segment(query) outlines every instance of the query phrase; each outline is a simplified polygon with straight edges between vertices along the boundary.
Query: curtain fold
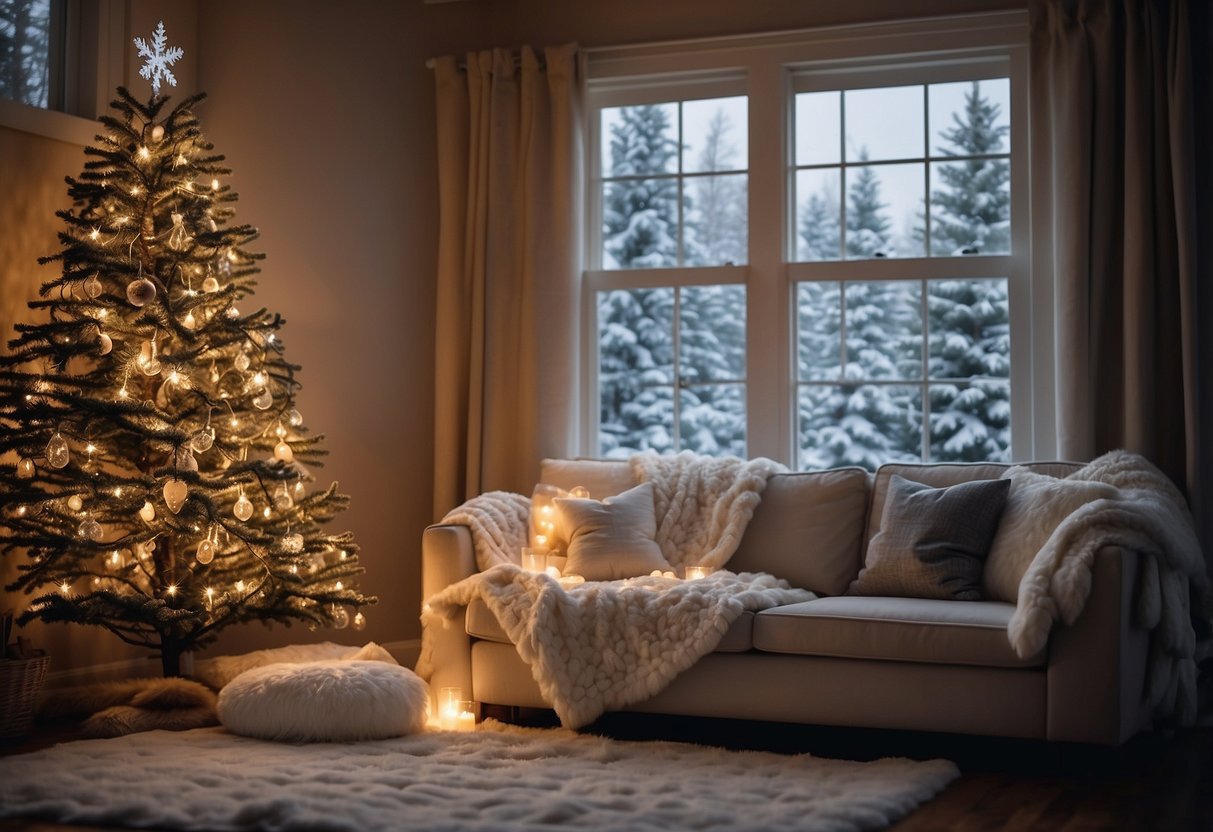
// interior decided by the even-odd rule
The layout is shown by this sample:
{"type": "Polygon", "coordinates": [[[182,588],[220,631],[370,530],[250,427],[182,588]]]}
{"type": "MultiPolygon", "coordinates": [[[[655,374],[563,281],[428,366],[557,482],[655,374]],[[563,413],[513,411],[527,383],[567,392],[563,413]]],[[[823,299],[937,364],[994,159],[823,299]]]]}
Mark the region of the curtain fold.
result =
{"type": "Polygon", "coordinates": [[[567,45],[545,49],[543,66],[532,48],[522,47],[517,62],[511,50],[499,49],[469,54],[462,69],[453,55],[435,61],[439,202],[436,332],[434,516],[438,517],[474,495],[490,490],[531,491],[541,457],[571,455],[577,447],[577,371],[579,302],[580,128],[575,46],[567,45]]]}
{"type": "Polygon", "coordinates": [[[1052,219],[1051,240],[1054,295],[1055,392],[1059,452],[1063,457],[1085,460],[1115,447],[1143,453],[1185,489],[1198,523],[1207,558],[1213,557],[1213,505],[1210,481],[1213,465],[1208,429],[1213,426],[1213,304],[1209,239],[1213,234],[1213,212],[1208,184],[1210,143],[1208,54],[1213,47],[1207,4],[1195,0],[1032,0],[1030,7],[1034,188],[1043,188],[1052,219]]]}

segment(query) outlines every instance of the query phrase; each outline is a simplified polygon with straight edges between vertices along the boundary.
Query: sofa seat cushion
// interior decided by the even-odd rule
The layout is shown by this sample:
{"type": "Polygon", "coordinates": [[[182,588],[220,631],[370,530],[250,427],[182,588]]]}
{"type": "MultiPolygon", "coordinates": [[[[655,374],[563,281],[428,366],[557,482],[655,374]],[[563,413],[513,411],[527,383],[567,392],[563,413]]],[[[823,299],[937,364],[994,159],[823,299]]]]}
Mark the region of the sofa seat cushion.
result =
{"type": "MultiPolygon", "coordinates": [[[[466,631],[472,637],[484,640],[507,644],[511,641],[493,613],[482,599],[476,598],[468,606],[466,616],[466,631]]],[[[753,612],[744,611],[740,617],[734,621],[714,652],[744,652],[752,649],[752,635],[755,616],[753,612]]]]}
{"type": "Polygon", "coordinates": [[[1013,668],[1043,666],[1046,652],[1021,660],[1010,647],[1006,627],[1015,609],[1014,605],[998,602],[936,600],[874,596],[846,596],[820,599],[761,611],[754,620],[753,641],[756,650],[776,653],[1013,668]]]}

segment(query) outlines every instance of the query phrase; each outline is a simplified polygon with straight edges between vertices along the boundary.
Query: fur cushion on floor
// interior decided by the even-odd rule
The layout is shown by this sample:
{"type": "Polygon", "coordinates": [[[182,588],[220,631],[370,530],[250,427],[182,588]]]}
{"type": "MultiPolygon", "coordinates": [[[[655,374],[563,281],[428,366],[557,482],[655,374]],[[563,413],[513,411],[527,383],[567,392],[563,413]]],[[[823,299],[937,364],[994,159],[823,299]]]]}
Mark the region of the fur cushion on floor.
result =
{"type": "Polygon", "coordinates": [[[217,725],[216,695],[202,684],[182,678],[140,678],[47,691],[40,704],[39,713],[42,718],[62,719],[87,717],[81,725],[83,736],[96,738],[111,737],[151,730],[167,730],[178,731],[217,725]]]}
{"type": "Polygon", "coordinates": [[[218,712],[221,723],[232,733],[264,739],[296,741],[349,741],[394,738],[421,731],[426,722],[429,706],[427,685],[409,669],[379,661],[331,660],[302,663],[277,663],[247,671],[225,685],[218,698],[218,712]]]}

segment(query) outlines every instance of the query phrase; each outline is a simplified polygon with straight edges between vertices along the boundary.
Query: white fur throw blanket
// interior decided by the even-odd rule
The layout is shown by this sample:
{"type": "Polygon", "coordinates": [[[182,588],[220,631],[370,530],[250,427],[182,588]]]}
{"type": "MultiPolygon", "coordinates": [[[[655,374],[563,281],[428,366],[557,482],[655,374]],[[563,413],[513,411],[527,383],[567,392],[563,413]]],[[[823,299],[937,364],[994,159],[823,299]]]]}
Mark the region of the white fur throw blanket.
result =
{"type": "MultiPolygon", "coordinates": [[[[474,598],[482,598],[497,618],[566,727],[581,727],[607,711],[649,698],[714,648],[741,612],[809,600],[816,596],[766,574],[716,572],[704,579],[686,582],[667,574],[613,582],[591,582],[565,590],[551,578],[514,567],[527,540],[529,499],[512,493],[491,492],[474,498],[445,516],[443,522],[470,526],[479,572],[428,599],[423,611],[423,645],[417,673],[427,679],[432,671],[432,639],[426,636],[437,626],[461,626],[460,613],[474,598]]],[[[702,564],[720,568],[734,553],[771,474],[787,469],[767,459],[708,458],[688,452],[663,457],[651,452],[634,456],[630,462],[637,482],[653,482],[658,545],[673,566],[702,564]]]]}
{"type": "MultiPolygon", "coordinates": [[[[668,574],[611,582],[588,582],[565,589],[552,577],[505,563],[450,586],[429,600],[421,617],[428,632],[435,626],[462,626],[463,609],[475,598],[483,599],[531,669],[534,679],[566,728],[584,727],[603,713],[652,697],[717,645],[731,624],[746,610],[756,610],[814,599],[814,594],[766,574],[715,572],[699,580],[683,581],[668,574]]],[[[418,674],[429,677],[433,656],[424,639],[418,674]]]]}
{"type": "MultiPolygon", "coordinates": [[[[1207,599],[1209,585],[1203,558],[1186,502],[1168,478],[1142,457],[1120,450],[1103,455],[1067,478],[1106,483],[1120,489],[1118,494],[1087,503],[1068,516],[1056,529],[1032,561],[1020,584],[1017,608],[1007,629],[1011,643],[1020,657],[1032,656],[1044,647],[1055,620],[1072,625],[1081,612],[1091,591],[1091,571],[1096,552],[1103,546],[1118,546],[1143,555],[1136,595],[1135,626],[1151,631],[1146,697],[1156,717],[1175,717],[1182,725],[1192,724],[1197,712],[1197,663],[1208,651],[1207,643],[1198,647],[1192,619],[1194,610],[1192,599],[1207,599]]],[[[1198,609],[1197,616],[1209,613],[1198,609]]]]}

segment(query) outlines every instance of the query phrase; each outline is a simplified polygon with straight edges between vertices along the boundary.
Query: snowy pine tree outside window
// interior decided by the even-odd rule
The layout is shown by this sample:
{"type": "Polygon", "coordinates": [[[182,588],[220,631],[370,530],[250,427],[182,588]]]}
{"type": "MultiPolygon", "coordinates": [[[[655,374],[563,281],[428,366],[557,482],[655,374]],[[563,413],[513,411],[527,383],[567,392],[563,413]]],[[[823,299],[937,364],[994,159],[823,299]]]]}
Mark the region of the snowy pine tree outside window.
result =
{"type": "Polygon", "coordinates": [[[1050,404],[1033,393],[1031,367],[1048,367],[1051,345],[1032,335],[1033,308],[1047,302],[1049,288],[1033,285],[1026,156],[1026,17],[1010,14],[871,26],[746,37],[733,40],[592,50],[588,66],[587,238],[584,289],[585,454],[619,458],[644,449],[772,457],[801,470],[857,465],[871,470],[889,461],[1004,461],[1041,455],[1050,404]]]}

